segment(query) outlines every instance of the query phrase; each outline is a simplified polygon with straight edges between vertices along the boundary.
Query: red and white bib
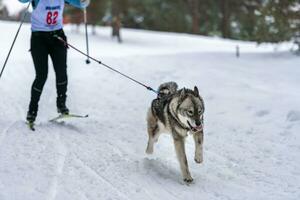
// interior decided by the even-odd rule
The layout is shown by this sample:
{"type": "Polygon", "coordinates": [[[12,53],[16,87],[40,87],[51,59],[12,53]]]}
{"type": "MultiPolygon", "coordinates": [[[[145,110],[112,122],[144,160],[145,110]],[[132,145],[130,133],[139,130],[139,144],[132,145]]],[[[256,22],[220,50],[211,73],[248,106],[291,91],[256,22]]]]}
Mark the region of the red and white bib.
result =
{"type": "Polygon", "coordinates": [[[36,31],[52,31],[62,29],[63,25],[63,16],[64,4],[64,0],[40,0],[36,8],[33,10],[31,18],[31,28],[33,32],[36,31]]]}

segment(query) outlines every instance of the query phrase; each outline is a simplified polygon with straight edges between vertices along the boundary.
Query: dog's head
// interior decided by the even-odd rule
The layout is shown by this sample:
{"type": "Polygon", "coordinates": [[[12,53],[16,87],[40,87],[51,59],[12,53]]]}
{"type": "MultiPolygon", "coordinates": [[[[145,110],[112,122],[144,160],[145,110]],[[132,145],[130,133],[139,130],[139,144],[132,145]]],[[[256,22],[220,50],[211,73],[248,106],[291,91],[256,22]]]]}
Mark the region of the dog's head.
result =
{"type": "Polygon", "coordinates": [[[176,111],[178,118],[182,124],[183,124],[187,127],[189,127],[191,131],[195,132],[202,131],[203,129],[203,122],[204,106],[204,102],[200,95],[199,96],[199,91],[197,87],[195,85],[194,90],[191,90],[183,88],[183,89],[179,91],[179,98],[176,111]]]}

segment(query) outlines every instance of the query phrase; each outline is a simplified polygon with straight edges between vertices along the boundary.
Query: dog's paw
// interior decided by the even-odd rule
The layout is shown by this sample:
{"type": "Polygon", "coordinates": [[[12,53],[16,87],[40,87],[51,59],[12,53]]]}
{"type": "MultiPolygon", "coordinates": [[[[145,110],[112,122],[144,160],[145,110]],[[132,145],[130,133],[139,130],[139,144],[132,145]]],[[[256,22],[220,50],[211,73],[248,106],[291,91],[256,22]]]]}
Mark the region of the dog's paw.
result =
{"type": "Polygon", "coordinates": [[[189,184],[193,182],[193,178],[191,176],[183,179],[185,183],[189,184]]]}
{"type": "Polygon", "coordinates": [[[153,154],[153,148],[147,148],[145,152],[147,153],[145,154],[153,154]]]}
{"type": "Polygon", "coordinates": [[[199,164],[203,162],[203,158],[199,156],[194,158],[195,162],[199,164]]]}

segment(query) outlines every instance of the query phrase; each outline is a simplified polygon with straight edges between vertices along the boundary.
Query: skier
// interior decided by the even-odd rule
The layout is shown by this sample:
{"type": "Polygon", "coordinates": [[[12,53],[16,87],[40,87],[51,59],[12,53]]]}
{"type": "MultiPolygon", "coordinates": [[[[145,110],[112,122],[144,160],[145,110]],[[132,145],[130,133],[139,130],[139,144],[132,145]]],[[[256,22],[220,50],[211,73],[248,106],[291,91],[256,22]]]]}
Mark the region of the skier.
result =
{"type": "Polygon", "coordinates": [[[112,35],[113,39],[115,37],[117,37],[119,43],[122,43],[121,34],[120,36],[121,23],[121,19],[119,15],[115,16],[114,16],[112,20],[112,35]]]}
{"type": "Polygon", "coordinates": [[[67,46],[56,38],[57,35],[66,41],[66,37],[63,30],[63,16],[64,4],[66,3],[79,8],[86,8],[89,4],[91,0],[19,0],[20,2],[25,3],[30,2],[32,3],[33,11],[31,17],[31,29],[32,33],[31,38],[31,45],[30,49],[35,69],[36,75],[31,90],[31,98],[26,118],[29,124],[33,124],[36,118],[38,110],[38,105],[48,73],[48,54],[51,57],[56,77],[57,100],[56,101],[57,109],[58,113],[65,115],[69,115],[69,110],[66,105],[66,96],[68,82],[67,75],[67,46]]]}

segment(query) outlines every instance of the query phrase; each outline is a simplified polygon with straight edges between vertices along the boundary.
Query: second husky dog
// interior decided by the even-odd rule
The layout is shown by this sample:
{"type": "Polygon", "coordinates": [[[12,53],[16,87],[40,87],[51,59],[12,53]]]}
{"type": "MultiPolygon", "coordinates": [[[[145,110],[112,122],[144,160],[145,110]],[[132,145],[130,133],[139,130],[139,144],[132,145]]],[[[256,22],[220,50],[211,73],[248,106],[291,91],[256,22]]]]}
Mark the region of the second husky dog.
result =
{"type": "Polygon", "coordinates": [[[178,85],[174,82],[170,82],[160,85],[158,91],[158,97],[152,101],[152,105],[148,112],[147,118],[148,134],[149,138],[146,153],[151,154],[153,153],[153,149],[154,143],[158,141],[159,136],[162,132],[171,133],[173,138],[176,152],[179,162],[184,181],[190,184],[193,180],[189,171],[185,150],[185,139],[190,131],[193,135],[195,143],[195,156],[194,158],[195,162],[200,163],[203,161],[203,125],[204,103],[199,94],[198,88],[195,85],[194,90],[185,89],[185,88],[178,90],[178,85]]]}

